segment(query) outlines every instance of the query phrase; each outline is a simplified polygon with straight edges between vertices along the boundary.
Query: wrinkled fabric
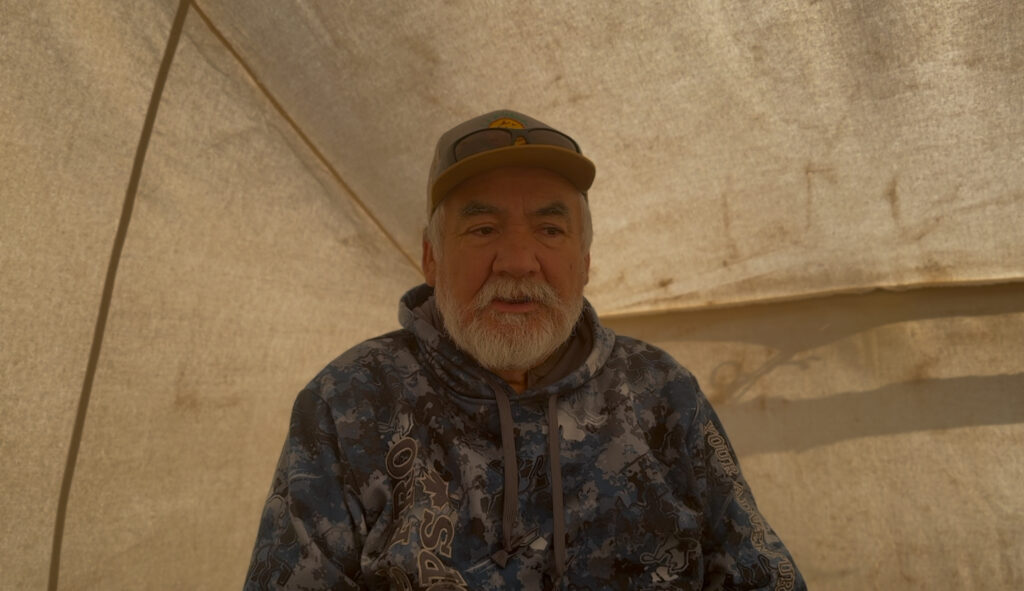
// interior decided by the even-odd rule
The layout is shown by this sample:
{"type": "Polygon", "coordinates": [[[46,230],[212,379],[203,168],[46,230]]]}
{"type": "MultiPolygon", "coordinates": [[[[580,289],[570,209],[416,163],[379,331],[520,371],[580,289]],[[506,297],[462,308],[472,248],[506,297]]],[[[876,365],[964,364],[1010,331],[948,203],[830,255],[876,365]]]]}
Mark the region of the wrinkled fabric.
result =
{"type": "Polygon", "coordinates": [[[759,589],[792,590],[807,588],[788,551],[759,512],[724,430],[693,376],[663,351],[605,329],[588,303],[580,322],[588,322],[594,346],[580,367],[555,382],[517,395],[502,380],[467,357],[415,309],[431,298],[432,288],[421,286],[404,295],[398,316],[404,329],[361,343],[332,362],[296,397],[289,431],[262,517],[245,589],[318,589],[759,589]],[[518,474],[517,515],[511,525],[513,551],[496,561],[503,548],[504,468],[496,389],[503,389],[510,400],[518,474]],[[565,572],[559,576],[553,552],[552,461],[560,466],[565,534],[565,572]],[[549,453],[548,424],[559,425],[559,458],[549,453]],[[558,412],[549,424],[549,405],[558,412]]]}

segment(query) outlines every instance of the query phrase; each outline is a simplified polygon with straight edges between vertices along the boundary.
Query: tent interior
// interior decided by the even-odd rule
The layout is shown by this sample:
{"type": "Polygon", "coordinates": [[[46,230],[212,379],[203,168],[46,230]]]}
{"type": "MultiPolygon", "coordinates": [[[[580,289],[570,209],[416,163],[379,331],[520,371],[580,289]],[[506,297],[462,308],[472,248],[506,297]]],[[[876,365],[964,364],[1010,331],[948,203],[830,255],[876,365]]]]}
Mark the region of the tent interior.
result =
{"type": "Polygon", "coordinates": [[[1024,11],[1019,0],[810,0],[798,2],[432,2],[17,0],[0,4],[0,337],[0,474],[0,589],[227,589],[241,586],[295,394],[333,357],[366,338],[395,329],[398,298],[424,279],[419,264],[428,165],[439,133],[470,116],[505,107],[530,114],[572,134],[598,169],[590,200],[595,230],[588,298],[610,328],[668,350],[695,374],[725,424],[762,511],[789,548],[813,590],[1024,588],[1024,11]]]}

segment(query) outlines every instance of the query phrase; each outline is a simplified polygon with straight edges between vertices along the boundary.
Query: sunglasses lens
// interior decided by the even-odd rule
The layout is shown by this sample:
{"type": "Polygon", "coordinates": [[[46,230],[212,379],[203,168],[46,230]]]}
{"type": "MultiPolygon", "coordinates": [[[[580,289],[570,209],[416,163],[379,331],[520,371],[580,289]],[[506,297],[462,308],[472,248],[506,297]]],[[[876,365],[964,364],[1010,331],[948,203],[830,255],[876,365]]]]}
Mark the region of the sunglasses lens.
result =
{"type": "Polygon", "coordinates": [[[540,144],[561,147],[578,153],[579,149],[572,139],[556,131],[547,129],[532,129],[527,132],[527,136],[529,144],[540,144]]]}
{"type": "Polygon", "coordinates": [[[461,139],[456,145],[454,150],[456,162],[472,155],[491,150],[512,145],[513,140],[511,135],[507,130],[496,128],[482,130],[471,134],[461,139]]]}
{"type": "Polygon", "coordinates": [[[557,131],[546,129],[532,129],[524,131],[517,130],[513,131],[503,128],[495,128],[477,131],[466,136],[457,142],[454,148],[455,161],[459,161],[473,155],[523,142],[524,136],[526,143],[536,145],[548,145],[564,148],[579,153],[578,147],[573,140],[557,131]]]}

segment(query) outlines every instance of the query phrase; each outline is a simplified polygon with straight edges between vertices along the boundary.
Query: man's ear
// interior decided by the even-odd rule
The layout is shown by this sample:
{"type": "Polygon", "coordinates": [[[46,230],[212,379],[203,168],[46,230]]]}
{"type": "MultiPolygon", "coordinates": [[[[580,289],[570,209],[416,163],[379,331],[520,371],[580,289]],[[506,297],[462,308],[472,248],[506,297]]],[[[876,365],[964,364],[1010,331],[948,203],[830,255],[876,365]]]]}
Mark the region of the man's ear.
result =
{"type": "Polygon", "coordinates": [[[436,270],[437,264],[430,241],[424,238],[422,244],[422,259],[421,263],[426,283],[431,286],[435,286],[436,278],[436,270]]]}

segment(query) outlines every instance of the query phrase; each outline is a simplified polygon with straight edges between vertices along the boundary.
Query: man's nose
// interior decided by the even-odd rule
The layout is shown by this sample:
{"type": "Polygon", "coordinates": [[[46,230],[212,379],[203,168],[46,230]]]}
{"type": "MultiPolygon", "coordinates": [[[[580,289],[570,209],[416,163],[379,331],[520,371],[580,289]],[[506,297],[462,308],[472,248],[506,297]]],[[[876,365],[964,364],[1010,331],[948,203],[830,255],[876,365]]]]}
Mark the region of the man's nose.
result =
{"type": "Polygon", "coordinates": [[[540,266],[536,250],[537,246],[531,236],[521,232],[507,232],[499,242],[493,265],[493,271],[515,277],[527,277],[540,271],[540,266]]]}

